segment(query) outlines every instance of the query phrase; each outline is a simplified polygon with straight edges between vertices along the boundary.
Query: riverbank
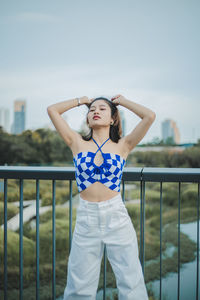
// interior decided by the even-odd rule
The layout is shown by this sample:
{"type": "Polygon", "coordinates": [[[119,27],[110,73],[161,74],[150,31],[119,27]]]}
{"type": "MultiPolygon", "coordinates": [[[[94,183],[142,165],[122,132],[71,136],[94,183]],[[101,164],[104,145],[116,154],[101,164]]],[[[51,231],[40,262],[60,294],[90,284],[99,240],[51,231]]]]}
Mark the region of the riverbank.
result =
{"type": "MultiPolygon", "coordinates": [[[[195,251],[195,257],[193,261],[183,264],[182,265],[180,271],[180,299],[183,300],[188,300],[188,299],[192,300],[196,299],[196,294],[197,272],[197,254],[195,251]]],[[[170,271],[166,277],[162,278],[162,297],[166,300],[170,300],[177,299],[178,289],[178,274],[170,271]]],[[[197,222],[192,222],[185,224],[181,224],[181,232],[187,235],[196,245],[197,241],[197,222]]],[[[160,289],[160,280],[155,280],[157,281],[150,282],[148,286],[152,290],[155,299],[159,299],[160,289]]]]}

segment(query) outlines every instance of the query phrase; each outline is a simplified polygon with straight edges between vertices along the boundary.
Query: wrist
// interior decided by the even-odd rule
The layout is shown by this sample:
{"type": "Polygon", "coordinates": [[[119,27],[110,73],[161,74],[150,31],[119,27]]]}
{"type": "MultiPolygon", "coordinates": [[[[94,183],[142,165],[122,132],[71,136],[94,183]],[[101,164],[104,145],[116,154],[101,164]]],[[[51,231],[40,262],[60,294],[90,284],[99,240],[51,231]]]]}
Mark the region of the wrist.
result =
{"type": "Polygon", "coordinates": [[[75,97],[76,102],[76,106],[80,106],[82,104],[81,99],[81,97],[77,97],[76,99],[75,97]]]}
{"type": "Polygon", "coordinates": [[[87,104],[88,102],[88,97],[87,96],[83,96],[78,99],[80,99],[79,103],[80,101],[80,105],[87,104]]]}

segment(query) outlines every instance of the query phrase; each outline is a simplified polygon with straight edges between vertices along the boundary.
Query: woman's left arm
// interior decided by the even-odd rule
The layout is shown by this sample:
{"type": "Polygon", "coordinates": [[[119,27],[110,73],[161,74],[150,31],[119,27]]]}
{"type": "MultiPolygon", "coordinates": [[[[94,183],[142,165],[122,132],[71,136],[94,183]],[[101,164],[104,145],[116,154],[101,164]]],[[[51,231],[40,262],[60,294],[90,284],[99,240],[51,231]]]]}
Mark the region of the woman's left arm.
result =
{"type": "Polygon", "coordinates": [[[126,146],[128,147],[129,151],[130,151],[141,141],[154,121],[156,116],[155,112],[144,106],[134,102],[127,99],[121,95],[114,96],[111,100],[118,105],[121,105],[125,107],[130,110],[137,115],[142,119],[136,127],[127,135],[123,137],[125,145],[126,146]]]}

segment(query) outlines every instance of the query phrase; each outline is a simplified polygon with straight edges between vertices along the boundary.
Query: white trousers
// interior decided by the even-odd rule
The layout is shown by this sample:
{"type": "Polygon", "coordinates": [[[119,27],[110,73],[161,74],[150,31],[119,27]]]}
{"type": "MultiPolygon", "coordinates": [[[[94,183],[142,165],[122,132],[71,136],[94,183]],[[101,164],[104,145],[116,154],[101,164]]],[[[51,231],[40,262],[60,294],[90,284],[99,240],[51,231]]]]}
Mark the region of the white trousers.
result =
{"type": "Polygon", "coordinates": [[[118,290],[118,296],[119,300],[146,300],[148,298],[141,266],[138,254],[138,246],[136,233],[130,217],[120,194],[108,200],[99,202],[93,202],[82,199],[79,193],[80,201],[77,210],[76,222],[73,234],[72,242],[68,262],[67,277],[67,281],[64,293],[64,300],[95,300],[98,287],[102,257],[105,243],[106,247],[107,257],[110,263],[115,276],[118,290]]]}

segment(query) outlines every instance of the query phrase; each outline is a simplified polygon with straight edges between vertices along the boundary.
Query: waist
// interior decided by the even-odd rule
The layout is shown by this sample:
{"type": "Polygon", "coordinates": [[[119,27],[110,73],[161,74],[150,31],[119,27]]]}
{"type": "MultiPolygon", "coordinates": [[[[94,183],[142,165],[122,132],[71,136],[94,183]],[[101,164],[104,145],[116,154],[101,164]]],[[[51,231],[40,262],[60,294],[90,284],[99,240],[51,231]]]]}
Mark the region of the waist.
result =
{"type": "Polygon", "coordinates": [[[121,193],[118,193],[117,195],[113,197],[108,199],[109,200],[98,201],[100,202],[93,201],[89,201],[82,198],[80,194],[79,195],[79,207],[86,207],[91,209],[95,209],[101,207],[112,207],[123,202],[121,195],[121,193]]]}

